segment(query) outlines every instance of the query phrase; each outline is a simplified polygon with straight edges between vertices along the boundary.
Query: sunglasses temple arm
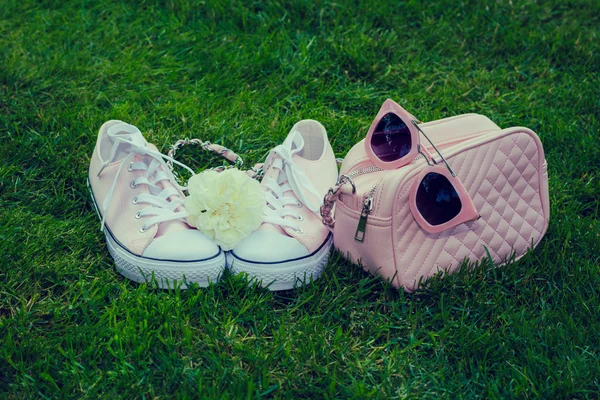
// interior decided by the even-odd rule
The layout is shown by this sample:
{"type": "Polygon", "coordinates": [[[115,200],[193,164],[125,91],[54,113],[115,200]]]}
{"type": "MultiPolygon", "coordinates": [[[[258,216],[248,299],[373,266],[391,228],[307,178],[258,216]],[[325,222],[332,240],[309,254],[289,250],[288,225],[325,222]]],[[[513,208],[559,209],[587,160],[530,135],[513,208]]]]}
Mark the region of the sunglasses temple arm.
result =
{"type": "Polygon", "coordinates": [[[419,143],[418,145],[417,143],[417,149],[419,153],[420,154],[421,154],[426,161],[429,166],[433,166],[437,164],[437,163],[428,150],[419,143]]]}
{"type": "MultiPolygon", "coordinates": [[[[419,131],[427,140],[430,143],[437,153],[441,158],[448,169],[452,175],[453,176],[455,177],[456,175],[446,160],[440,152],[435,145],[423,131],[417,124],[414,120],[413,124],[419,131]]],[[[433,159],[433,158],[429,152],[423,147],[422,149],[426,152],[427,152],[429,156],[433,159]]]]}

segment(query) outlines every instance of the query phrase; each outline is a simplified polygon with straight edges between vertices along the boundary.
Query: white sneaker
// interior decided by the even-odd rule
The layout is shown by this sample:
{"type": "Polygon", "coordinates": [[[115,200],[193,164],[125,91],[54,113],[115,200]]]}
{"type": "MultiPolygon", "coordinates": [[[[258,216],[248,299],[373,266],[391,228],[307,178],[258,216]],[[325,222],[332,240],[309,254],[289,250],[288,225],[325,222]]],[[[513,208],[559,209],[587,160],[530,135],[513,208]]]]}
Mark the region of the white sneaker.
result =
{"type": "Polygon", "coordinates": [[[216,283],[225,267],[225,256],[223,251],[211,240],[185,223],[187,213],[183,204],[184,195],[164,160],[167,156],[162,155],[154,145],[148,143],[136,127],[113,119],[105,123],[100,129],[95,149],[91,158],[88,181],[91,197],[101,219],[107,242],[107,247],[115,262],[118,272],[136,282],[151,281],[154,277],[161,288],[173,287],[181,283],[182,289],[192,282],[205,287],[211,281],[216,283]]]}
{"type": "Polygon", "coordinates": [[[287,290],[316,279],[320,276],[326,263],[332,244],[332,235],[326,226],[322,224],[319,210],[325,194],[336,182],[338,174],[335,157],[323,125],[313,120],[302,120],[294,126],[284,143],[274,148],[267,158],[264,168],[265,173],[261,184],[265,192],[267,203],[265,210],[265,221],[259,229],[238,244],[229,254],[229,260],[232,271],[238,273],[243,272],[271,290],[287,290]]]}

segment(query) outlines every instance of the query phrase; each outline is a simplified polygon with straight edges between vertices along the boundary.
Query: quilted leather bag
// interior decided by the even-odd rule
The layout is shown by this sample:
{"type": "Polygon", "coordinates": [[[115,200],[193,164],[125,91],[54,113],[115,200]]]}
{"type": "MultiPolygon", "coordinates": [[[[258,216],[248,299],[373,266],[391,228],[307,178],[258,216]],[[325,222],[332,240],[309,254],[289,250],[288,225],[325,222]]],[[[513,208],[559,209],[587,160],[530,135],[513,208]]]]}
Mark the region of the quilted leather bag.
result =
{"type": "Polygon", "coordinates": [[[366,152],[364,140],[355,145],[348,153],[341,167],[339,184],[328,192],[321,210],[324,223],[333,227],[335,247],[348,259],[361,265],[367,271],[389,280],[393,286],[411,292],[423,281],[439,272],[450,273],[456,270],[465,259],[476,262],[490,256],[496,266],[506,263],[513,255],[518,259],[540,242],[548,227],[549,209],[547,167],[541,142],[532,130],[522,127],[501,129],[484,115],[466,114],[419,125],[447,160],[466,189],[480,215],[479,219],[464,223],[439,233],[428,233],[417,224],[409,206],[409,194],[413,181],[428,164],[421,155],[408,164],[397,169],[383,170],[374,165],[366,152]]]}

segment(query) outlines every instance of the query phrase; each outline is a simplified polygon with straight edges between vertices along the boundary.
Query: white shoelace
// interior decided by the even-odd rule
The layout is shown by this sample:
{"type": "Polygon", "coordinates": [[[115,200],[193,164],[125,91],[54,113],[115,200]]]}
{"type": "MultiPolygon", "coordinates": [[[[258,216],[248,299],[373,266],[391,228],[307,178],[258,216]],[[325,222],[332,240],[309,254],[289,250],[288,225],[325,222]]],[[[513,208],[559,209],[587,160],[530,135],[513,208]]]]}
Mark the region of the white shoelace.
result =
{"type": "Polygon", "coordinates": [[[294,220],[284,218],[288,216],[294,217],[298,221],[302,221],[302,216],[296,211],[284,206],[293,205],[300,207],[304,204],[312,213],[317,213],[319,206],[314,204],[307,195],[312,194],[317,198],[321,197],[317,190],[301,168],[295,164],[292,156],[302,150],[305,141],[299,132],[293,131],[283,144],[274,148],[269,156],[274,158],[271,167],[279,170],[279,175],[277,180],[267,176],[262,179],[266,190],[265,196],[267,204],[264,221],[270,223],[300,231],[299,226],[294,220]],[[291,190],[296,198],[285,194],[291,190]]]}
{"type": "Polygon", "coordinates": [[[134,204],[144,203],[151,205],[137,212],[135,218],[149,217],[141,228],[142,233],[155,224],[188,217],[187,211],[175,211],[183,205],[184,201],[178,190],[186,189],[177,183],[165,160],[168,160],[184,168],[194,175],[193,170],[172,158],[155,151],[147,147],[147,143],[137,128],[128,124],[122,123],[111,126],[106,132],[114,141],[109,157],[103,164],[98,173],[98,177],[108,165],[112,162],[116,155],[117,149],[120,144],[130,144],[130,153],[123,159],[105,200],[102,205],[102,213],[101,230],[104,231],[106,216],[111,202],[118,178],[126,165],[128,171],[146,171],[145,176],[141,176],[129,183],[132,189],[140,185],[147,185],[149,193],[143,193],[136,196],[133,200],[134,204]],[[136,155],[148,156],[152,159],[149,164],[143,161],[131,162],[136,155]],[[169,182],[174,186],[163,188],[159,183],[165,181],[169,182]]]}

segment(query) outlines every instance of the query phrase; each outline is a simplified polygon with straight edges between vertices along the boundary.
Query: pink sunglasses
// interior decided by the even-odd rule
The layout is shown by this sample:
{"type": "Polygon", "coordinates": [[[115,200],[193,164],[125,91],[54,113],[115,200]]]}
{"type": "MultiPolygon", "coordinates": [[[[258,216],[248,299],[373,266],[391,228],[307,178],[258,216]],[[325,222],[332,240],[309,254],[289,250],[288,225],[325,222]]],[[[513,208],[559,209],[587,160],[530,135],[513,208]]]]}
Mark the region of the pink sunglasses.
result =
{"type": "Polygon", "coordinates": [[[415,179],[409,195],[410,207],[413,216],[422,229],[432,234],[439,233],[463,223],[478,219],[479,215],[468,193],[446,160],[433,143],[418,125],[419,121],[391,99],[387,99],[383,104],[369,130],[365,142],[366,151],[371,161],[378,167],[386,170],[399,168],[410,163],[421,153],[429,165],[415,179]],[[443,161],[445,167],[439,164],[425,147],[420,145],[420,133],[424,136],[443,161]]]}

